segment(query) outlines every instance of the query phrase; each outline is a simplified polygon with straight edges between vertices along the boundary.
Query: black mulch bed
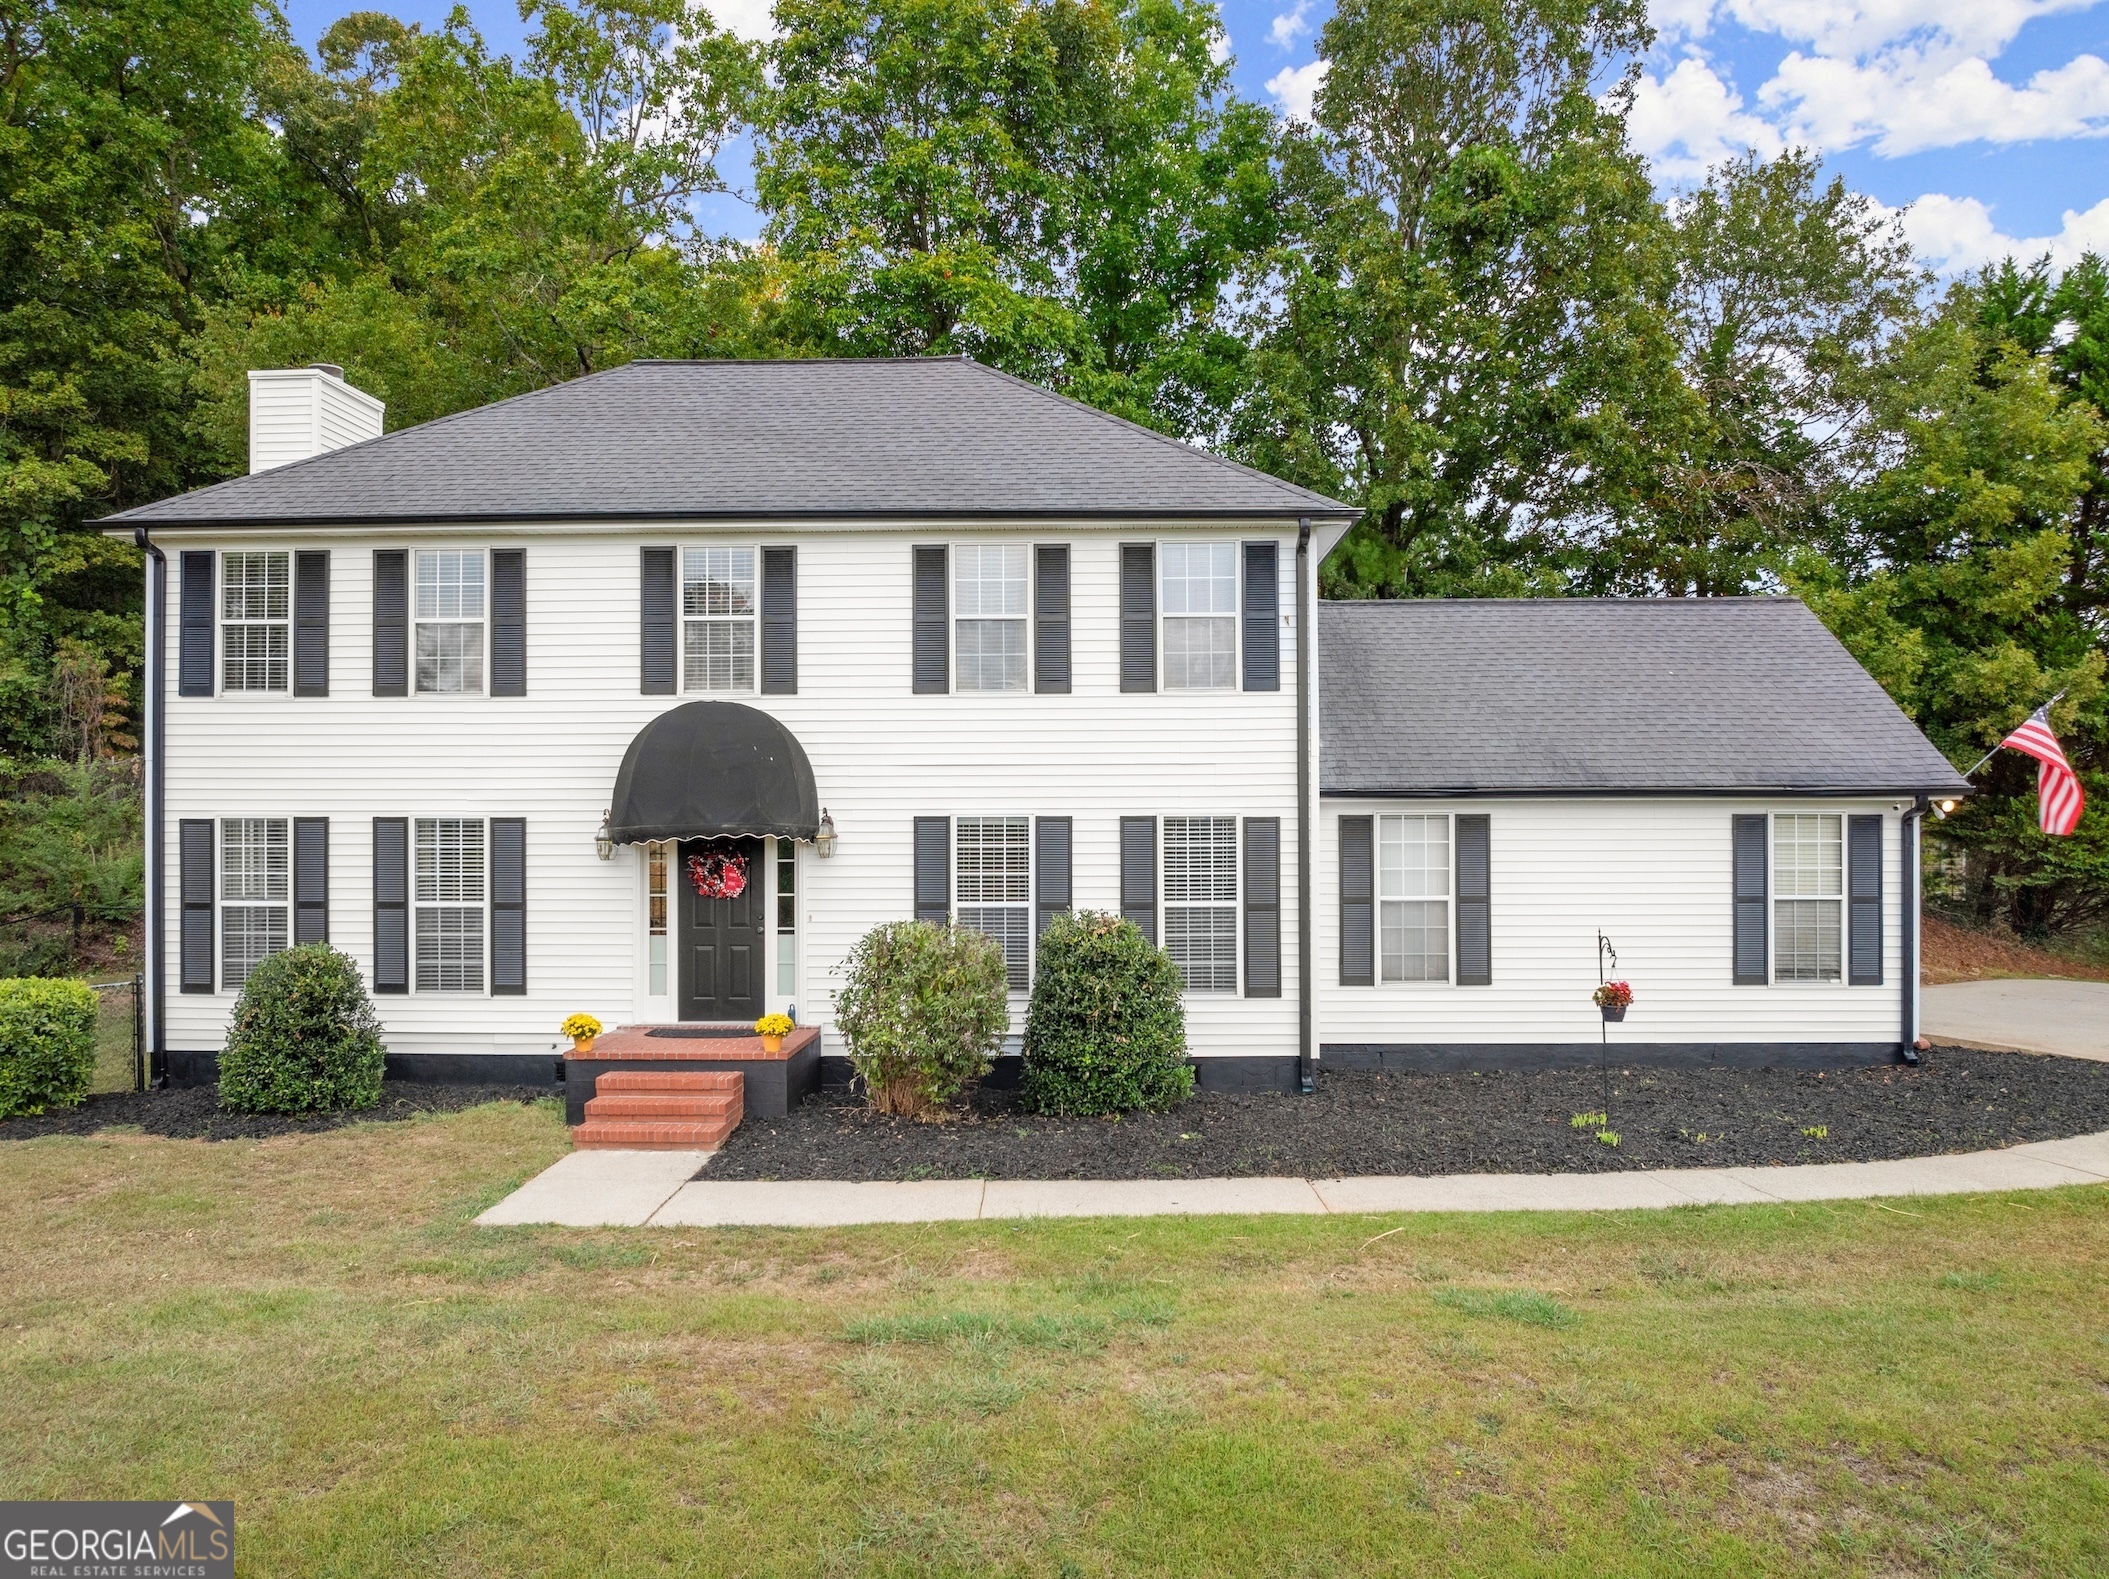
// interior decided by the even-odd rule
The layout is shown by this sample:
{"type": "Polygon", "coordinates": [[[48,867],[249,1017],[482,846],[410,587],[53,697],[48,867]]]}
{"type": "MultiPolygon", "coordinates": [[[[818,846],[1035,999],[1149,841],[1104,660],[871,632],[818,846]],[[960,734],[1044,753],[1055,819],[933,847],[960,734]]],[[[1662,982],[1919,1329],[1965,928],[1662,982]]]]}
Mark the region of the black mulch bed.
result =
{"type": "Polygon", "coordinates": [[[0,1141],[29,1139],[52,1134],[84,1135],[111,1128],[134,1128],[154,1136],[221,1141],[319,1132],[352,1123],[401,1121],[423,1114],[452,1112],[495,1101],[529,1102],[558,1095],[554,1085],[454,1084],[386,1080],[380,1105],[373,1109],[295,1117],[244,1114],[220,1109],[215,1088],[210,1086],[91,1096],[78,1107],[0,1122],[0,1141]]]}
{"type": "Polygon", "coordinates": [[[1279,1175],[1316,1177],[1484,1172],[1603,1172],[1633,1169],[1879,1160],[1993,1148],[2109,1129],[2109,1063],[1938,1047],[1915,1069],[1900,1065],[1846,1071],[1613,1069],[1609,1113],[1621,1143],[1613,1148],[1569,1123],[1574,1114],[1602,1110],[1602,1078],[1594,1071],[1423,1075],[1352,1072],[1321,1074],[1314,1096],[1198,1094],[1172,1113],[1109,1120],[1049,1119],[1016,1111],[1014,1091],[977,1092],[970,1115],[940,1124],[869,1115],[847,1093],[827,1092],[781,1120],[746,1119],[702,1175],[711,1179],[1139,1178],[1279,1175]]]}

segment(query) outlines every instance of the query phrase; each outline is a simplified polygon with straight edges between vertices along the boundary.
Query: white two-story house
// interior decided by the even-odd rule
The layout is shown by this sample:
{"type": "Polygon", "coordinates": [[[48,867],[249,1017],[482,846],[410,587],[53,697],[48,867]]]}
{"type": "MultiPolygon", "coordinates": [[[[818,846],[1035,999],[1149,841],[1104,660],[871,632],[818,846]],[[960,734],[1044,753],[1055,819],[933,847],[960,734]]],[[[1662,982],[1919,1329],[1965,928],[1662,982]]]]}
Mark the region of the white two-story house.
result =
{"type": "Polygon", "coordinates": [[[1910,1044],[1912,814],[1966,785],[1797,604],[1798,642],[1689,604],[1675,664],[1641,663],[1622,692],[1616,655],[1635,638],[1615,605],[1513,605],[1514,619],[1402,624],[1381,606],[1327,605],[1322,686],[1315,568],[1357,512],[962,359],[637,363],[382,437],[381,408],[326,367],[252,374],[252,474],[110,518],[148,551],[149,1045],[174,1080],[207,1078],[246,974],[273,949],[325,939],[360,962],[380,1008],[395,1074],[546,1080],[563,1018],[585,1010],[609,1025],[738,1025],[783,1010],[843,1052],[827,1021],[843,958],[873,924],[910,914],[987,931],[1008,959],[1016,1036],[1045,919],[1074,907],[1119,911],[1164,945],[1185,975],[1188,1036],[1205,1087],[1292,1089],[1321,1061],[1414,1065],[1566,1058],[1588,1038],[1596,924],[1630,950],[1652,914],[1666,934],[1642,991],[1669,993],[1678,1013],[1620,1029],[1682,1058],[1735,1042],[1877,1055],[1910,1044]],[[1845,783],[1808,783],[1778,753],[1792,720],[1747,727],[1750,696],[1803,681],[1851,706],[1809,726],[1865,769],[1845,783]],[[1576,770],[1571,726],[1592,707],[1654,710],[1648,740],[1707,740],[1666,775],[1614,749],[1576,770]],[[1774,985],[1777,932],[1807,923],[1812,991],[1756,1014],[1736,983],[1774,985]],[[1586,707],[1560,677],[1567,650],[1595,676],[1586,707]],[[1854,882],[1871,860],[1893,876],[1869,910],[1854,882]]]}

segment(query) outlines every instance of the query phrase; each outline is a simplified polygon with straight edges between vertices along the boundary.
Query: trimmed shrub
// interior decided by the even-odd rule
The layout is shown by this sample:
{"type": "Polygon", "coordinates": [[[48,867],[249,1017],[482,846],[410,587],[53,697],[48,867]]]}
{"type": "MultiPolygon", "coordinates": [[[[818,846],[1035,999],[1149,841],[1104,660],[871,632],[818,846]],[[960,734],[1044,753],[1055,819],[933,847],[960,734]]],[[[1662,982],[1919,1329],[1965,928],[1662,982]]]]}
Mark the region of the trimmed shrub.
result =
{"type": "Polygon", "coordinates": [[[1184,1100],[1193,1091],[1194,1073],[1186,1058],[1181,973],[1168,955],[1151,944],[1132,923],[1104,912],[1055,917],[1039,942],[1036,973],[1024,1036],[1024,1105],[1051,1115],[1100,1115],[1140,1109],[1165,1110],[1184,1100]]]}
{"type": "Polygon", "coordinates": [[[223,1106],[244,1112],[285,1114],[374,1107],[380,1102],[385,1052],[378,1019],[354,960],[326,944],[316,942],[269,955],[253,969],[243,987],[219,1063],[219,1099],[223,1106]]]}
{"type": "Polygon", "coordinates": [[[97,1009],[96,993],[83,981],[58,978],[15,978],[0,981],[0,1119],[41,1113],[48,1107],[76,1106],[86,1095],[95,1064],[97,1009]]]}
{"type": "Polygon", "coordinates": [[[877,926],[861,938],[844,964],[846,987],[837,995],[835,1020],[875,1110],[918,1117],[951,1102],[969,1081],[984,1075],[1008,1025],[1006,969],[1001,947],[982,933],[917,921],[900,921],[877,926]]]}

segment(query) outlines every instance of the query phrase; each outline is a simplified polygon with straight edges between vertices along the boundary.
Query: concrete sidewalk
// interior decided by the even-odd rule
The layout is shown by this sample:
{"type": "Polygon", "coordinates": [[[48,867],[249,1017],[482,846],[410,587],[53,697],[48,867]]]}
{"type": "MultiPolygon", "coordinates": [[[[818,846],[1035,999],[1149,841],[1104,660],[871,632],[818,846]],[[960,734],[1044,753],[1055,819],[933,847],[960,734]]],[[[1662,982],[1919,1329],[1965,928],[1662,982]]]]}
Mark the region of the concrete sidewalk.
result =
{"type": "Polygon", "coordinates": [[[802,1227],[998,1219],[1220,1214],[1308,1214],[1424,1211],[1605,1210],[1964,1193],[2109,1183],[2109,1132],[1991,1151],[1891,1161],[1760,1168],[1656,1170],[1603,1174],[1497,1174],[1329,1179],[1273,1178],[1113,1181],[751,1182],[696,1179],[708,1153],[591,1151],[571,1153],[475,1220],[484,1225],[711,1227],[750,1225],[802,1227]]]}
{"type": "Polygon", "coordinates": [[[1921,1031],[1929,1040],[1989,1048],[2018,1050],[2109,1061],[2109,983],[2041,978],[1960,982],[1923,988],[1921,1031]]]}

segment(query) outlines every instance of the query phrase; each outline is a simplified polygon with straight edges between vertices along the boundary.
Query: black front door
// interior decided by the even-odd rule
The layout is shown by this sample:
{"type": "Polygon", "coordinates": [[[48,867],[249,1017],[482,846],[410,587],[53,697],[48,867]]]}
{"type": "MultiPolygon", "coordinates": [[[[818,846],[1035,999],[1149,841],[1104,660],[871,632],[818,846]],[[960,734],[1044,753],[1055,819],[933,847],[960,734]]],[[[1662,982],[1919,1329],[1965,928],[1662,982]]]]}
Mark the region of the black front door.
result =
{"type": "Polygon", "coordinates": [[[682,841],[675,879],[678,885],[678,1013],[680,1020],[753,1021],[763,1012],[765,919],[763,906],[764,842],[756,837],[682,841]],[[724,887],[727,869],[744,860],[745,887],[735,897],[709,897],[698,892],[695,861],[702,860],[707,880],[724,887]]]}

